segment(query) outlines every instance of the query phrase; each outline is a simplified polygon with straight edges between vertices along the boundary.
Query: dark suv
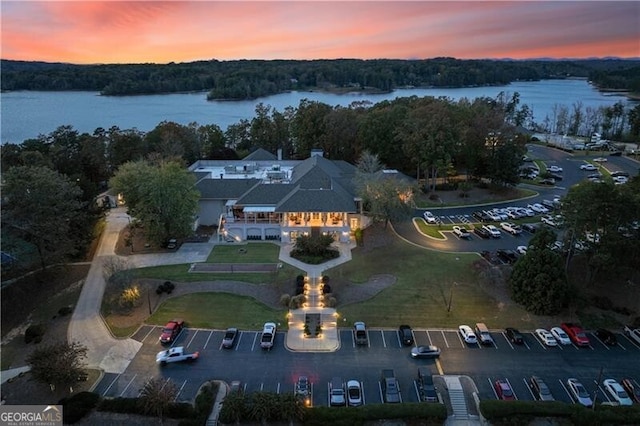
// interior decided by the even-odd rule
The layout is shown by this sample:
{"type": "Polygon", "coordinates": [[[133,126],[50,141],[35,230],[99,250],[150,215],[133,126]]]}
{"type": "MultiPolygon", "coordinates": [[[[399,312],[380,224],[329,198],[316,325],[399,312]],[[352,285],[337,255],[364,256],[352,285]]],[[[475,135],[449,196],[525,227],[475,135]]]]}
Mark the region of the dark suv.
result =
{"type": "Polygon", "coordinates": [[[392,369],[383,369],[381,376],[381,387],[383,395],[383,401],[386,403],[401,403],[400,392],[398,382],[392,369]]]}
{"type": "Polygon", "coordinates": [[[533,392],[537,398],[541,401],[554,401],[554,398],[545,382],[538,376],[532,376],[529,381],[529,384],[533,392]]]}
{"type": "Polygon", "coordinates": [[[401,325],[399,328],[399,333],[400,339],[403,345],[408,346],[412,345],[414,342],[414,340],[411,327],[408,325],[401,325]]]}
{"type": "Polygon", "coordinates": [[[431,372],[428,368],[424,367],[418,367],[418,378],[417,383],[419,390],[420,395],[423,401],[428,402],[438,402],[438,397],[437,390],[434,384],[433,379],[431,372]]]}
{"type": "Polygon", "coordinates": [[[515,344],[519,345],[524,343],[524,339],[522,335],[518,330],[514,328],[509,327],[505,329],[505,330],[508,340],[515,344]]]}

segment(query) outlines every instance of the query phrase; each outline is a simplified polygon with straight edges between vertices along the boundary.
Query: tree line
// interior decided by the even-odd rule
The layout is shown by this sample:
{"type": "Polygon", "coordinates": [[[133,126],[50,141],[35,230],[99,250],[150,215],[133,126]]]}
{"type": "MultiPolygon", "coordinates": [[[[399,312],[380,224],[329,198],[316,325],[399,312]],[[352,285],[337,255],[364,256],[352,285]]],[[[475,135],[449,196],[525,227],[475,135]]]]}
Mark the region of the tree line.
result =
{"type": "Polygon", "coordinates": [[[331,89],[368,90],[388,91],[404,87],[459,87],[501,85],[520,80],[536,80],[575,77],[590,78],[598,87],[640,92],[640,61],[628,60],[590,60],[554,61],[532,60],[519,61],[507,60],[462,60],[444,57],[421,60],[401,60],[383,59],[369,60],[347,59],[325,60],[250,60],[220,61],[216,60],[162,64],[111,64],[87,65],[1,60],[3,76],[1,83],[1,90],[31,90],[60,91],[79,90],[98,91],[105,95],[124,95],[203,91],[208,91],[208,99],[253,99],[292,90],[331,89]]]}

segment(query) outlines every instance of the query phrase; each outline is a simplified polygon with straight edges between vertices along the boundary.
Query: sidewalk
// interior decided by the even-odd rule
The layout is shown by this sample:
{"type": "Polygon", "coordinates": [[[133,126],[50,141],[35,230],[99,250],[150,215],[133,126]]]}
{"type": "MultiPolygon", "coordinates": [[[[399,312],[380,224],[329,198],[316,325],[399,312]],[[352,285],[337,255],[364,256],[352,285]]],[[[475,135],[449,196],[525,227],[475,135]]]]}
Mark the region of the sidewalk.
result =
{"type": "Polygon", "coordinates": [[[87,347],[87,366],[94,368],[98,368],[108,373],[122,374],[143,344],[130,338],[124,339],[117,339],[112,336],[100,314],[101,303],[106,284],[103,274],[102,266],[105,259],[115,255],[114,250],[119,233],[129,222],[129,217],[125,212],[125,208],[116,208],[109,211],[106,218],[106,227],[101,238],[99,245],[72,316],[67,335],[68,341],[81,343],[87,347]]]}

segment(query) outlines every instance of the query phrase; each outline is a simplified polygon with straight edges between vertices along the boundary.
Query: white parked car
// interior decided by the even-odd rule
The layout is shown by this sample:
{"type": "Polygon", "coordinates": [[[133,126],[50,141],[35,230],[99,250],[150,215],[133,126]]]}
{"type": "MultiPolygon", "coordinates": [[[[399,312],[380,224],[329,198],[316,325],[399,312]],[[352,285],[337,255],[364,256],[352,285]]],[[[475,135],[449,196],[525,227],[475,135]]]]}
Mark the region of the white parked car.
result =
{"type": "Polygon", "coordinates": [[[463,238],[467,239],[471,238],[471,234],[464,228],[456,225],[457,226],[453,226],[453,233],[458,237],[462,239],[463,238]]]}
{"type": "Polygon", "coordinates": [[[590,407],[594,404],[588,392],[584,386],[575,378],[569,378],[567,381],[567,386],[572,395],[578,403],[586,407],[590,407]]]}
{"type": "Polygon", "coordinates": [[[634,404],[633,403],[629,396],[620,384],[614,379],[606,379],[603,383],[604,387],[613,398],[620,405],[630,406],[634,404]]]}
{"type": "Polygon", "coordinates": [[[522,233],[522,229],[518,225],[508,222],[502,222],[501,224],[500,222],[500,227],[507,232],[513,235],[517,235],[522,233]]]}
{"type": "Polygon", "coordinates": [[[532,210],[537,213],[541,213],[545,214],[549,212],[549,211],[546,207],[539,203],[534,203],[536,204],[530,204],[526,207],[528,208],[531,210],[532,210]]]}
{"type": "Polygon", "coordinates": [[[582,164],[580,167],[581,170],[590,171],[596,171],[597,169],[598,168],[594,165],[590,163],[586,163],[588,164],[582,164]]]}
{"type": "Polygon", "coordinates": [[[628,182],[628,178],[624,176],[616,176],[612,178],[615,185],[616,184],[624,184],[628,182]]]}
{"type": "Polygon", "coordinates": [[[477,338],[470,326],[466,325],[460,325],[459,328],[459,332],[465,342],[469,344],[477,344],[477,338]]]}
{"type": "Polygon", "coordinates": [[[489,233],[494,238],[499,238],[501,237],[501,233],[499,229],[493,225],[484,225],[482,228],[489,233]]]}
{"type": "Polygon", "coordinates": [[[436,224],[438,223],[438,219],[429,211],[425,211],[423,214],[425,221],[429,224],[436,224]]]}
{"type": "Polygon", "coordinates": [[[517,246],[516,248],[516,252],[521,255],[526,255],[528,248],[527,246],[517,246]]]}
{"type": "Polygon", "coordinates": [[[563,345],[570,345],[571,341],[568,335],[559,327],[552,327],[550,331],[553,336],[557,341],[558,342],[563,345]]]}
{"type": "Polygon", "coordinates": [[[554,337],[548,330],[539,328],[541,329],[535,329],[535,333],[540,340],[541,340],[543,344],[550,347],[555,346],[558,344],[555,338],[554,337]]]}
{"type": "Polygon", "coordinates": [[[586,232],[585,235],[586,242],[587,241],[591,243],[598,244],[600,241],[600,235],[597,233],[586,232]]]}
{"type": "Polygon", "coordinates": [[[557,226],[557,224],[553,217],[548,215],[546,216],[541,217],[541,222],[547,225],[555,227],[557,226]]]}
{"type": "Polygon", "coordinates": [[[349,406],[358,406],[362,405],[362,389],[359,381],[355,380],[349,380],[347,383],[347,400],[349,406]]]}
{"type": "Polygon", "coordinates": [[[553,165],[547,168],[547,171],[555,173],[562,172],[564,172],[563,171],[562,167],[557,166],[553,165]]]}
{"type": "Polygon", "coordinates": [[[608,161],[607,158],[603,157],[597,157],[599,158],[595,158],[591,161],[602,163],[600,162],[606,162],[608,161]]]}
{"type": "Polygon", "coordinates": [[[488,210],[484,213],[493,221],[500,221],[502,216],[496,212],[492,210],[488,210]]]}
{"type": "Polygon", "coordinates": [[[536,214],[533,210],[527,207],[523,207],[521,208],[517,208],[519,209],[518,212],[522,214],[524,216],[530,217],[534,217],[536,214]]]}

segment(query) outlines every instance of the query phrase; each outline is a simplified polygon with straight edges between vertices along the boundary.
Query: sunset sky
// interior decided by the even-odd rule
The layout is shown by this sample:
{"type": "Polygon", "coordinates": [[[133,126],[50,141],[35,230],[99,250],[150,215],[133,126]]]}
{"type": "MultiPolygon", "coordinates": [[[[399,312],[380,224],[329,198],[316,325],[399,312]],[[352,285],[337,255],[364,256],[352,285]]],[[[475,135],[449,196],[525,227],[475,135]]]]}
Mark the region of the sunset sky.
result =
{"type": "Polygon", "coordinates": [[[1,5],[2,20],[0,56],[4,59],[88,63],[186,62],[195,60],[379,58],[420,59],[446,56],[464,59],[477,58],[514,58],[559,57],[576,58],[613,56],[624,57],[640,57],[640,1],[493,2],[477,1],[411,1],[407,2],[371,1],[278,2],[154,1],[2,1],[1,5]]]}

